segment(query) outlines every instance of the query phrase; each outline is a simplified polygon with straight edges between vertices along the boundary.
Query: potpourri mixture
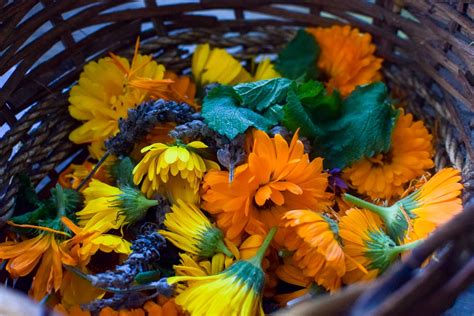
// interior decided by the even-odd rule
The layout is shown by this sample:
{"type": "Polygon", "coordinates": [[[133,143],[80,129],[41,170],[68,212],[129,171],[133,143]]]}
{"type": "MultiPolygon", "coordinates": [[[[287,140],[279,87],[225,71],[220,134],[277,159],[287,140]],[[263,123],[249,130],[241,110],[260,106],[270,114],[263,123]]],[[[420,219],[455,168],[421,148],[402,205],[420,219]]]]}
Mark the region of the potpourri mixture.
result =
{"type": "Polygon", "coordinates": [[[191,68],[180,74],[168,70],[149,55],[141,55],[138,38],[132,60],[114,54],[88,63],[70,92],[69,112],[79,123],[69,136],[73,143],[86,145],[90,156],[81,164],[72,164],[63,171],[49,196],[39,198],[27,176],[19,176],[23,188],[18,194],[17,215],[9,221],[5,241],[0,244],[1,267],[9,273],[11,287],[20,279],[31,285],[29,296],[60,313],[75,315],[263,315],[306,298],[332,294],[353,283],[374,279],[462,209],[460,172],[452,167],[434,172],[432,136],[422,121],[417,121],[388,89],[381,72],[383,60],[378,57],[370,36],[348,26],[302,29],[273,59],[257,55],[246,68],[226,50],[202,43],[194,49],[191,68]]]}

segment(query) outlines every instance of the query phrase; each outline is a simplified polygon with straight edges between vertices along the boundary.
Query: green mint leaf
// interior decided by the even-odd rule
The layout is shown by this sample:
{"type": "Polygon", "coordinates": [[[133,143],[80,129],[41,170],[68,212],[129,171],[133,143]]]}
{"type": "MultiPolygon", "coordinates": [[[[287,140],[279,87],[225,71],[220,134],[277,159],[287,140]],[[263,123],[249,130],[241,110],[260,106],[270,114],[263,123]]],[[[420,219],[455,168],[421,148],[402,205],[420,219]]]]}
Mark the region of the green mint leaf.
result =
{"type": "Polygon", "coordinates": [[[295,84],[293,86],[288,92],[287,98],[287,102],[284,108],[284,116],[282,121],[285,126],[291,130],[296,131],[299,127],[300,131],[300,134],[309,138],[313,138],[318,136],[323,133],[314,123],[311,117],[311,115],[301,102],[297,94],[295,84]]]}
{"type": "Polygon", "coordinates": [[[303,105],[311,115],[312,120],[316,122],[322,122],[339,117],[342,105],[342,99],[340,95],[336,90],[332,94],[328,95],[324,86],[321,82],[313,81],[311,80],[297,86],[297,93],[298,97],[303,105]]]}
{"type": "Polygon", "coordinates": [[[272,126],[277,123],[274,119],[268,118],[248,108],[241,106],[242,99],[231,86],[218,86],[209,92],[204,100],[201,113],[209,127],[220,134],[226,136],[230,139],[235,138],[238,134],[243,133],[250,127],[255,127],[258,129],[266,131],[272,126]]]}
{"type": "Polygon", "coordinates": [[[53,218],[55,215],[55,206],[52,200],[47,200],[44,202],[40,202],[39,206],[35,210],[16,216],[10,218],[11,221],[17,224],[28,224],[37,225],[41,219],[49,218],[53,218]]]}
{"type": "Polygon", "coordinates": [[[244,83],[236,85],[233,88],[235,92],[239,95],[242,101],[241,106],[252,109],[252,110],[263,111],[275,104],[281,104],[286,98],[288,88],[292,82],[292,81],[286,78],[273,78],[275,79],[264,80],[248,83],[244,83]]]}
{"type": "Polygon", "coordinates": [[[285,77],[296,80],[307,79],[314,79],[317,75],[316,63],[320,50],[318,45],[313,36],[302,29],[300,29],[295,36],[279,54],[275,66],[276,70],[285,77]]]}
{"type": "Polygon", "coordinates": [[[30,209],[38,207],[41,203],[40,200],[28,175],[24,173],[21,173],[16,176],[19,182],[19,189],[17,195],[16,193],[16,198],[15,209],[14,213],[17,214],[21,212],[26,209],[30,209]]]}
{"type": "Polygon", "coordinates": [[[387,87],[381,81],[364,86],[359,86],[348,98],[344,100],[342,108],[342,114],[339,118],[317,124],[325,133],[315,138],[314,145],[314,154],[325,158],[325,167],[330,168],[344,168],[364,157],[371,157],[379,153],[388,151],[391,144],[391,136],[399,111],[393,108],[388,98],[387,87]]]}
{"type": "Polygon", "coordinates": [[[113,164],[110,169],[110,173],[116,182],[117,186],[125,186],[136,187],[133,181],[133,171],[135,164],[130,157],[124,157],[118,161],[113,164]]]}

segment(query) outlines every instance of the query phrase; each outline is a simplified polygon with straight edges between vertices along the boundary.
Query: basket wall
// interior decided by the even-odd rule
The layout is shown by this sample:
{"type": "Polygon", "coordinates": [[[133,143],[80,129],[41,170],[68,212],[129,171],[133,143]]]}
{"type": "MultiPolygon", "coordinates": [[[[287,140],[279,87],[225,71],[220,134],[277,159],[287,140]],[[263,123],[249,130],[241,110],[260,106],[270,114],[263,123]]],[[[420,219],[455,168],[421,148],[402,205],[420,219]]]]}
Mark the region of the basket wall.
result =
{"type": "MultiPolygon", "coordinates": [[[[0,226],[12,215],[18,184],[15,174],[26,172],[43,193],[55,182],[59,173],[73,161],[85,159],[86,149],[68,142],[68,134],[79,124],[68,115],[68,89],[75,82],[86,63],[111,51],[130,56],[137,36],[142,39],[141,52],[154,54],[156,60],[173,70],[188,71],[193,44],[209,42],[214,46],[236,49],[236,57],[249,62],[256,54],[277,52],[293,35],[297,26],[327,26],[335,24],[350,24],[372,34],[377,47],[377,54],[385,59],[384,66],[385,79],[393,90],[397,91],[413,113],[427,122],[435,136],[437,153],[435,161],[438,168],[448,165],[454,165],[462,170],[466,190],[463,196],[466,206],[471,198],[474,182],[473,170],[474,82],[474,5],[466,1],[388,0],[366,1],[344,0],[275,0],[204,0],[181,4],[168,0],[127,1],[123,0],[93,1],[16,0],[4,1],[0,8],[0,75],[6,80],[0,92],[0,226]]],[[[429,243],[424,251],[433,250],[459,235],[444,233],[438,242],[429,243]]],[[[472,229],[464,219],[454,230],[472,229]]],[[[442,309],[448,307],[448,302],[434,302],[434,308],[442,309]]],[[[445,276],[450,280],[455,272],[445,276]]],[[[463,286],[455,288],[458,293],[463,286]]]]}

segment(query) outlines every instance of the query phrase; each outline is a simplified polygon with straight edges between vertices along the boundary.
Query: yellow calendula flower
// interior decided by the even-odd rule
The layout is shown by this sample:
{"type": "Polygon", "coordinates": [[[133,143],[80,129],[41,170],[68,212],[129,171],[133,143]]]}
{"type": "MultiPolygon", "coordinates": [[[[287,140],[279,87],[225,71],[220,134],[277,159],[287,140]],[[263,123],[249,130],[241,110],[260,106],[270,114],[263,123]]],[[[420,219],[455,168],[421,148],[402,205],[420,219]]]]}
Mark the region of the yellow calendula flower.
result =
{"type": "Polygon", "coordinates": [[[120,254],[129,255],[131,252],[131,243],[118,235],[105,234],[99,230],[95,231],[91,229],[87,230],[76,226],[72,221],[65,217],[64,216],[61,220],[67,228],[75,234],[68,242],[71,248],[71,252],[75,258],[78,258],[80,265],[85,266],[89,263],[91,257],[99,251],[107,253],[114,252],[120,254]]]}
{"type": "Polygon", "coordinates": [[[281,76],[275,69],[269,58],[265,58],[262,62],[259,63],[257,68],[253,77],[253,81],[265,80],[270,79],[276,78],[280,78],[281,76]]]}
{"type": "Polygon", "coordinates": [[[220,169],[218,164],[210,160],[204,159],[194,150],[207,148],[207,145],[199,141],[194,141],[188,144],[167,145],[162,143],[156,143],[142,149],[141,153],[146,153],[144,157],[133,170],[134,177],[133,178],[134,183],[138,185],[141,183],[141,190],[149,197],[158,192],[164,194],[173,202],[179,198],[187,202],[199,202],[199,196],[198,192],[201,180],[206,172],[213,169],[220,169]]]}
{"type": "Polygon", "coordinates": [[[281,76],[276,72],[269,58],[262,61],[258,66],[255,75],[253,76],[243,68],[239,61],[229,54],[225,49],[217,48],[211,49],[210,44],[203,44],[197,46],[193,55],[192,62],[192,73],[197,83],[202,86],[212,83],[217,83],[229,85],[260,80],[276,78],[281,76]]]}
{"type": "Polygon", "coordinates": [[[389,207],[385,207],[373,204],[346,193],[344,197],[347,201],[373,212],[377,214],[383,219],[388,235],[398,243],[402,244],[424,238],[430,234],[433,230],[447,222],[462,210],[462,203],[460,197],[463,186],[460,182],[461,178],[459,170],[451,168],[446,168],[441,170],[437,173],[417,190],[406,197],[398,201],[389,207]]]}
{"type": "Polygon", "coordinates": [[[180,282],[192,282],[189,287],[179,294],[176,298],[176,303],[181,306],[186,311],[193,315],[264,315],[262,307],[262,300],[263,290],[265,283],[265,275],[261,267],[261,263],[265,253],[277,229],[273,228],[269,233],[255,256],[248,260],[239,260],[222,272],[214,275],[206,276],[176,276],[168,278],[168,284],[174,284],[180,282]]]}
{"type": "Polygon", "coordinates": [[[203,86],[210,83],[218,83],[230,85],[251,81],[251,75],[243,68],[241,64],[224,49],[217,48],[211,49],[210,44],[197,45],[192,58],[192,73],[197,84],[203,86]]]}
{"type": "Polygon", "coordinates": [[[129,187],[117,188],[101,182],[99,180],[93,179],[88,187],[83,191],[85,199],[85,207],[75,215],[79,218],[79,224],[85,233],[94,232],[98,232],[103,233],[112,229],[120,229],[125,225],[136,222],[145,216],[146,212],[149,208],[158,204],[158,201],[147,199],[139,190],[129,187]]]}
{"type": "Polygon", "coordinates": [[[64,271],[64,275],[60,289],[61,299],[62,306],[69,307],[76,305],[86,304],[96,299],[102,298],[106,292],[93,286],[89,281],[79,276],[73,272],[67,270],[64,271]]]}
{"type": "Polygon", "coordinates": [[[69,137],[72,142],[79,144],[90,143],[89,151],[94,158],[99,159],[104,154],[104,140],[118,132],[118,119],[128,117],[128,109],[132,108],[145,101],[149,101],[153,98],[160,97],[168,99],[172,92],[168,86],[174,81],[164,78],[166,68],[153,61],[151,56],[138,54],[138,40],[134,56],[131,63],[125,58],[111,54],[111,56],[100,59],[96,62],[92,61],[85,66],[77,85],[72,87],[69,100],[70,104],[69,109],[71,116],[78,120],[83,121],[83,125],[72,131],[69,137]]]}
{"type": "Polygon", "coordinates": [[[192,203],[187,203],[178,199],[176,203],[172,207],[172,212],[166,214],[164,224],[167,230],[159,230],[161,234],[179,248],[192,254],[202,257],[210,257],[219,252],[231,257],[233,256],[224,243],[224,237],[222,231],[211,224],[209,220],[202,212],[199,208],[192,203]]]}

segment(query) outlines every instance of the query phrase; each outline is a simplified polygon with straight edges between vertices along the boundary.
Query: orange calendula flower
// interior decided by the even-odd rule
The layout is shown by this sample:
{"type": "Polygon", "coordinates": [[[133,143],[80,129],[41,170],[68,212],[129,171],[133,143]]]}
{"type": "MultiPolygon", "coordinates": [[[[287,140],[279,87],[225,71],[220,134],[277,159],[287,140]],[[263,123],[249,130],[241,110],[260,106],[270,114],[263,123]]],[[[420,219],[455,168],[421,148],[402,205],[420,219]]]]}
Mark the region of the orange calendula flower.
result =
{"type": "Polygon", "coordinates": [[[172,94],[176,96],[180,100],[194,106],[197,111],[199,109],[197,104],[195,104],[194,100],[196,93],[196,86],[189,76],[179,76],[175,73],[171,71],[166,71],[164,75],[165,79],[170,79],[174,82],[169,85],[172,94]]]}
{"type": "Polygon", "coordinates": [[[334,221],[322,214],[307,210],[293,210],[284,214],[281,226],[287,228],[284,241],[284,246],[290,251],[294,251],[292,258],[294,265],[301,269],[304,275],[313,278],[316,283],[333,292],[339,288],[341,284],[341,279],[345,272],[345,258],[344,253],[338,240],[337,229],[337,225],[334,221]]]}
{"type": "Polygon", "coordinates": [[[320,48],[320,55],[316,64],[327,78],[326,85],[330,93],[335,89],[339,90],[342,96],[348,96],[357,86],[372,83],[381,79],[380,71],[383,60],[374,55],[376,47],[371,42],[371,36],[367,33],[360,33],[358,29],[353,29],[349,26],[333,26],[329,28],[309,28],[305,30],[314,36],[320,48]]]}
{"type": "Polygon", "coordinates": [[[461,178],[459,170],[452,168],[446,168],[441,170],[437,173],[417,190],[406,197],[400,200],[388,207],[384,207],[370,203],[348,194],[343,195],[347,201],[364,208],[377,214],[383,219],[388,235],[398,243],[402,244],[406,243],[427,237],[433,230],[447,222],[462,210],[462,203],[460,197],[463,186],[460,182],[461,178]]]}
{"type": "Polygon", "coordinates": [[[280,305],[282,307],[286,306],[288,302],[295,299],[308,294],[311,290],[313,282],[313,278],[305,276],[300,268],[295,265],[290,257],[284,258],[284,264],[278,266],[276,273],[279,279],[289,284],[296,285],[302,288],[293,292],[281,294],[275,296],[275,299],[280,305]]]}
{"type": "Polygon", "coordinates": [[[60,289],[63,277],[63,273],[62,264],[72,265],[76,265],[76,260],[69,255],[64,243],[58,235],[63,235],[63,233],[46,227],[35,227],[36,229],[45,230],[35,237],[19,242],[8,241],[0,244],[0,259],[8,260],[6,268],[12,278],[16,278],[25,276],[31,273],[35,267],[39,264],[38,268],[31,287],[31,295],[34,299],[39,301],[46,295],[60,289]]]}
{"type": "Polygon", "coordinates": [[[282,215],[287,211],[294,209],[306,208],[316,210],[321,210],[330,204],[329,195],[325,192],[328,182],[328,175],[322,171],[322,158],[317,158],[311,161],[304,151],[303,143],[299,140],[296,132],[290,144],[279,134],[272,138],[262,131],[256,131],[254,135],[254,145],[246,163],[237,167],[233,181],[229,184],[229,171],[211,171],[205,176],[203,187],[207,190],[202,196],[204,209],[217,216],[217,225],[225,231],[226,237],[232,240],[239,239],[244,230],[250,234],[263,234],[271,227],[279,225],[282,215]]]}
{"type": "MultiPolygon", "coordinates": [[[[93,169],[95,165],[88,161],[86,161],[81,165],[72,164],[61,173],[58,179],[58,182],[62,187],[76,189],[80,184],[88,175],[93,169]]],[[[93,178],[97,179],[103,182],[108,182],[108,176],[104,170],[106,165],[102,165],[99,169],[94,175],[93,178]]]]}
{"type": "MultiPolygon", "coordinates": [[[[170,299],[160,295],[156,300],[149,300],[141,307],[130,309],[115,310],[109,307],[104,308],[97,314],[100,316],[144,316],[148,315],[159,316],[177,316],[184,315],[182,309],[176,304],[174,299],[170,299]]],[[[75,316],[92,316],[91,312],[81,309],[80,305],[75,305],[68,308],[60,304],[57,304],[54,309],[57,312],[64,315],[75,316]]]]}
{"type": "Polygon", "coordinates": [[[434,164],[431,158],[433,153],[432,141],[432,137],[421,121],[413,121],[413,115],[402,113],[396,123],[392,136],[392,143],[389,152],[379,154],[371,158],[365,158],[344,170],[344,174],[357,189],[359,193],[366,194],[374,199],[378,198],[387,199],[392,197],[401,195],[404,190],[403,186],[411,180],[424,174],[426,170],[432,168],[434,164]]]}
{"type": "Polygon", "coordinates": [[[369,211],[352,208],[346,212],[346,215],[341,218],[339,229],[339,234],[342,240],[344,253],[352,260],[346,260],[346,273],[343,278],[343,283],[350,284],[359,281],[367,281],[375,278],[383,272],[405,251],[410,250],[420,243],[421,240],[403,245],[399,246],[387,235],[383,229],[382,220],[375,214],[369,211]]]}

